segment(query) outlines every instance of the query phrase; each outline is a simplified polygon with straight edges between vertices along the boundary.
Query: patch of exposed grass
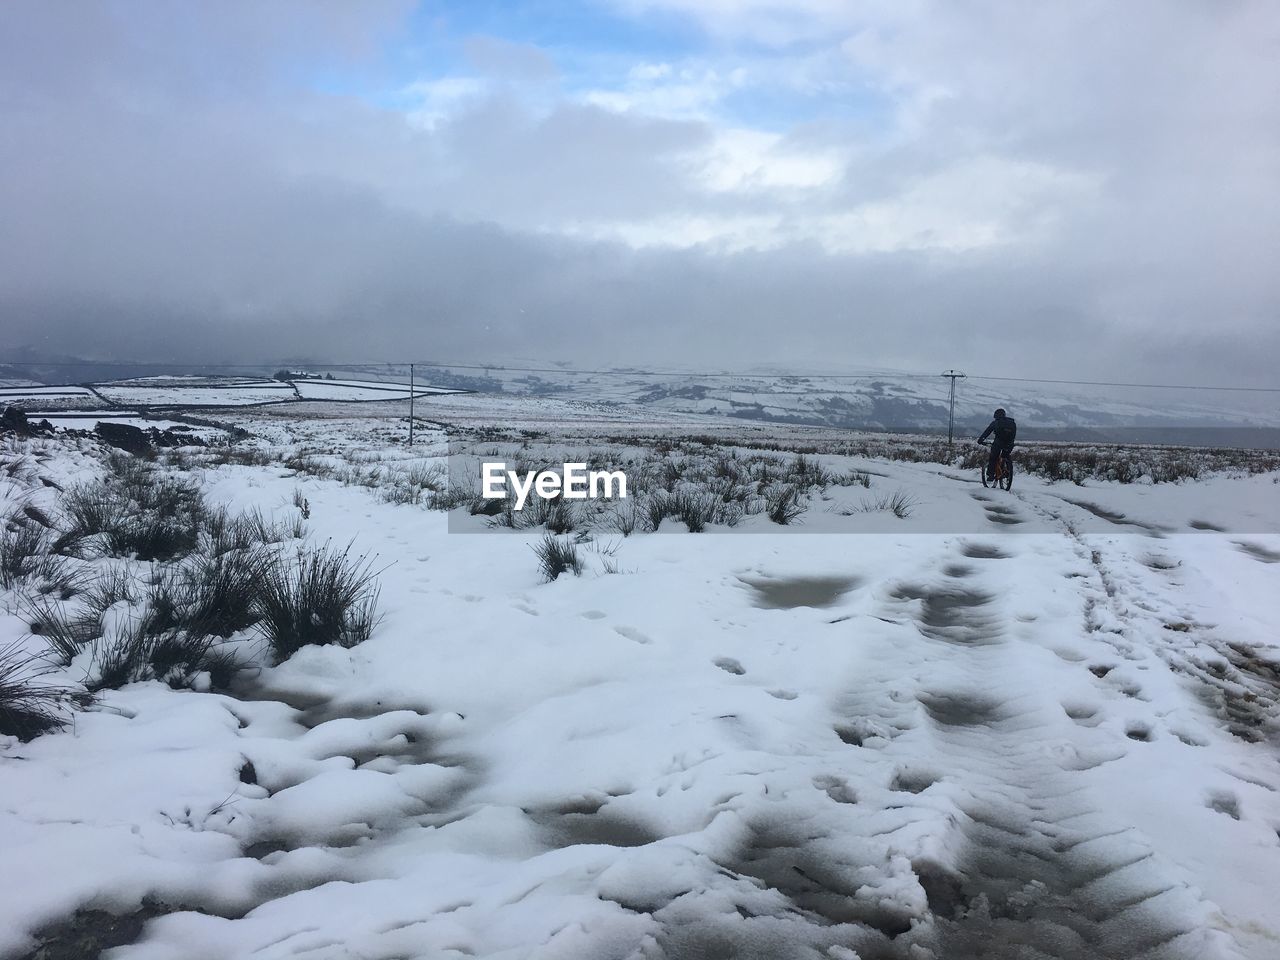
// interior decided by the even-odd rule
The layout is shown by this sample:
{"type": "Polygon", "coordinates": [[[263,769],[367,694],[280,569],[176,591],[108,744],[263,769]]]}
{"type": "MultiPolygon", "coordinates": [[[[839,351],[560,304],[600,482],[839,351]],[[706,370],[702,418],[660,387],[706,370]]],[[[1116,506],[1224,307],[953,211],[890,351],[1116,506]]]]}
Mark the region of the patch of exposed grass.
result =
{"type": "Polygon", "coordinates": [[[285,660],[303,646],[335,644],[350,647],[367,639],[377,622],[376,607],[378,592],[375,575],[365,557],[350,558],[349,548],[341,551],[327,546],[299,551],[296,555],[278,554],[265,563],[259,577],[255,609],[277,663],[285,660]]]}
{"type": "Polygon", "coordinates": [[[576,576],[581,576],[583,569],[583,563],[575,543],[566,538],[559,538],[548,534],[533,548],[538,558],[540,570],[545,581],[550,582],[555,580],[564,573],[572,573],[576,576]]]}
{"type": "Polygon", "coordinates": [[[0,589],[10,589],[31,586],[41,593],[53,593],[69,595],[75,588],[79,580],[66,564],[65,558],[52,553],[52,538],[48,529],[26,518],[15,515],[0,525],[0,589]]]}
{"type": "Polygon", "coordinates": [[[116,557],[134,556],[141,560],[166,560],[195,550],[203,523],[209,512],[199,487],[190,479],[165,476],[157,469],[129,458],[113,457],[108,462],[113,470],[104,480],[75,487],[65,492],[62,500],[63,532],[54,545],[53,550],[63,553],[82,553],[94,550],[116,557]]]}
{"type": "Polygon", "coordinates": [[[771,488],[765,493],[766,513],[773,522],[782,525],[790,525],[803,514],[805,508],[799,488],[789,483],[771,488]]]}
{"type": "Polygon", "coordinates": [[[61,666],[68,666],[85,647],[100,636],[102,632],[101,615],[90,610],[77,614],[70,614],[63,605],[46,600],[25,602],[20,608],[32,634],[43,639],[46,645],[45,660],[61,666]]]}
{"type": "Polygon", "coordinates": [[[42,679],[48,668],[26,652],[20,644],[13,643],[0,648],[0,735],[13,736],[23,741],[59,729],[68,721],[68,706],[72,703],[72,693],[65,688],[48,684],[42,679]]]}
{"type": "Polygon", "coordinates": [[[865,513],[882,511],[892,513],[901,520],[910,516],[919,504],[919,500],[905,490],[900,489],[890,494],[884,494],[872,500],[865,501],[857,512],[865,513]]]}

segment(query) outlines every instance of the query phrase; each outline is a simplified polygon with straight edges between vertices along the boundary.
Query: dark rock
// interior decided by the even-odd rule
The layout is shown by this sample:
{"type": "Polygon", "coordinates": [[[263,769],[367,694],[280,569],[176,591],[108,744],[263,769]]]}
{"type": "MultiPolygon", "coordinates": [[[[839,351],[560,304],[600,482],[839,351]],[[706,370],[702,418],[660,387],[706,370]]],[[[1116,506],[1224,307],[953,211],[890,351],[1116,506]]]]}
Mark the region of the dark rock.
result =
{"type": "Polygon", "coordinates": [[[54,434],[54,429],[47,419],[32,423],[25,412],[17,406],[7,406],[0,416],[0,433],[12,433],[19,437],[48,436],[54,434]]]}
{"type": "Polygon", "coordinates": [[[178,425],[162,431],[152,427],[149,432],[150,438],[155,447],[207,446],[206,442],[198,435],[194,434],[191,427],[183,425],[178,425]]]}
{"type": "Polygon", "coordinates": [[[21,437],[30,436],[30,426],[25,412],[18,407],[7,406],[0,417],[0,430],[14,433],[21,437]]]}
{"type": "Polygon", "coordinates": [[[127,424],[104,422],[99,422],[96,427],[96,433],[101,440],[109,445],[134,454],[145,454],[152,449],[151,438],[140,428],[127,424]]]}

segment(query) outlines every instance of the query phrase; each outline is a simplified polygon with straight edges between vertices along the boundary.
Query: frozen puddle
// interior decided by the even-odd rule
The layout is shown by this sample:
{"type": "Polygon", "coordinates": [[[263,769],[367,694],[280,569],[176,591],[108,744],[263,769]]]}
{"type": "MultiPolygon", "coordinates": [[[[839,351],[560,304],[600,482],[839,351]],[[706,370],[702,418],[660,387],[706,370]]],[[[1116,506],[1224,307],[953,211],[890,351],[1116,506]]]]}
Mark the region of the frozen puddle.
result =
{"type": "Polygon", "coordinates": [[[755,606],[768,609],[788,609],[800,607],[822,608],[831,606],[845,594],[859,585],[858,578],[848,577],[751,578],[742,577],[741,581],[753,589],[755,606]]]}

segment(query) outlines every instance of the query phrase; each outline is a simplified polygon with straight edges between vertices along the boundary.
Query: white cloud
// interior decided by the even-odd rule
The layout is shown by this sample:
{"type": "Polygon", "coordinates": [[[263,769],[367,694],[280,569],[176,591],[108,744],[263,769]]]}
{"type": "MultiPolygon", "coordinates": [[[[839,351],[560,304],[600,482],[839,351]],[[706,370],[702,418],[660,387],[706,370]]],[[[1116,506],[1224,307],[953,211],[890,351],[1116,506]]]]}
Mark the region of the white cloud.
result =
{"type": "Polygon", "coordinates": [[[433,129],[443,120],[485,96],[492,88],[489,82],[476,77],[454,76],[431,80],[417,81],[400,90],[400,97],[409,105],[405,112],[407,120],[415,126],[426,129],[433,129]]]}
{"type": "Polygon", "coordinates": [[[717,106],[730,94],[745,85],[747,74],[740,66],[722,70],[710,65],[695,63],[678,65],[664,62],[639,64],[632,67],[621,86],[590,89],[579,96],[583,102],[621,113],[634,113],[669,119],[713,119],[717,106]]]}
{"type": "MultiPolygon", "coordinates": [[[[797,330],[818,336],[833,313],[875,286],[886,330],[913,324],[925,335],[1001,314],[1010,358],[1027,345],[1081,351],[1079,333],[1061,334],[1063,315],[1095,331],[1087,356],[1117,327],[1167,346],[1180,331],[1210,353],[1262,368],[1280,304],[1272,253],[1280,244],[1278,60],[1280,8],[1271,0],[1224,3],[1088,0],[1072,3],[764,0],[632,0],[631,9],[685,10],[716,35],[686,56],[617,67],[616,51],[556,51],[557,64],[518,44],[474,43],[464,75],[430,78],[400,91],[400,113],[385,106],[397,91],[335,96],[299,83],[297,40],[320,76],[353,69],[343,29],[321,43],[305,33],[309,5],[273,29],[258,5],[237,5],[193,31],[173,4],[93,6],[93,16],[72,16],[58,5],[23,3],[0,36],[0,75],[14,147],[0,152],[0,236],[17,255],[0,270],[0,306],[39,325],[88,315],[82,304],[121,303],[120,317],[147,308],[158,317],[218,315],[219,303],[266,303],[278,316],[405,316],[406,329],[420,328],[425,284],[449,281],[443,316],[501,316],[513,276],[526,278],[525,294],[579,335],[598,302],[610,299],[643,329],[703,294],[708,343],[740,342],[738,319],[774,295],[797,330]],[[801,118],[785,111],[811,94],[818,109],[801,118]]],[[[390,22],[381,14],[356,33],[374,57],[390,22]]],[[[349,89],[367,89],[400,62],[354,71],[349,89]]],[[[1193,369],[1203,356],[1181,344],[1173,361],[1193,369]]]]}
{"type": "Polygon", "coordinates": [[[779,227],[782,219],[777,215],[713,215],[669,214],[649,218],[617,219],[602,221],[579,221],[565,225],[559,224],[543,232],[564,233],[575,238],[619,242],[636,249],[668,248],[680,250],[701,247],[720,253],[732,253],[776,247],[780,241],[779,227]]]}
{"type": "Polygon", "coordinates": [[[895,196],[859,205],[847,211],[814,217],[813,234],[833,253],[856,253],[934,250],[965,252],[1004,245],[1037,243],[1050,240],[1054,226],[1066,213],[1094,203],[1100,185],[1098,179],[1036,163],[1014,161],[996,156],[984,156],[968,160],[911,183],[895,196]]]}
{"type": "Polygon", "coordinates": [[[695,183],[715,193],[811,190],[830,185],[837,181],[843,172],[845,159],[834,149],[807,148],[790,144],[781,135],[743,128],[730,128],[715,130],[711,144],[688,157],[687,168],[695,183]]]}
{"type": "Polygon", "coordinates": [[[1032,163],[1010,161],[996,157],[980,157],[910,183],[893,196],[825,212],[820,205],[780,206],[767,213],[708,212],[700,214],[663,214],[650,217],[575,222],[562,228],[572,236],[619,241],[638,248],[708,248],[721,253],[774,250],[796,243],[814,243],[832,256],[937,251],[964,253],[1005,246],[1042,244],[1052,238],[1054,226],[1067,212],[1094,204],[1099,186],[1094,179],[1032,163]]]}

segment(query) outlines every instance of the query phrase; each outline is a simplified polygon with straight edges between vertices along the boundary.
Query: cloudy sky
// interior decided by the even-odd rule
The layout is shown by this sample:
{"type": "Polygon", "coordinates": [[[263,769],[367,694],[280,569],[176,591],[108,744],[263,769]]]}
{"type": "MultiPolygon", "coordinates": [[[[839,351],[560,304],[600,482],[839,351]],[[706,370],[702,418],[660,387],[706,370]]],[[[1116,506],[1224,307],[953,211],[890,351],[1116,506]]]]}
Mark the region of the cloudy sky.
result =
{"type": "Polygon", "coordinates": [[[5,345],[116,358],[490,359],[496,357],[733,369],[764,363],[830,369],[877,365],[924,371],[955,366],[979,373],[1272,384],[1280,344],[1280,5],[1271,0],[1092,0],[1047,4],[994,0],[456,0],[445,2],[225,2],[6,0],[0,16],[0,315],[5,345]]]}

